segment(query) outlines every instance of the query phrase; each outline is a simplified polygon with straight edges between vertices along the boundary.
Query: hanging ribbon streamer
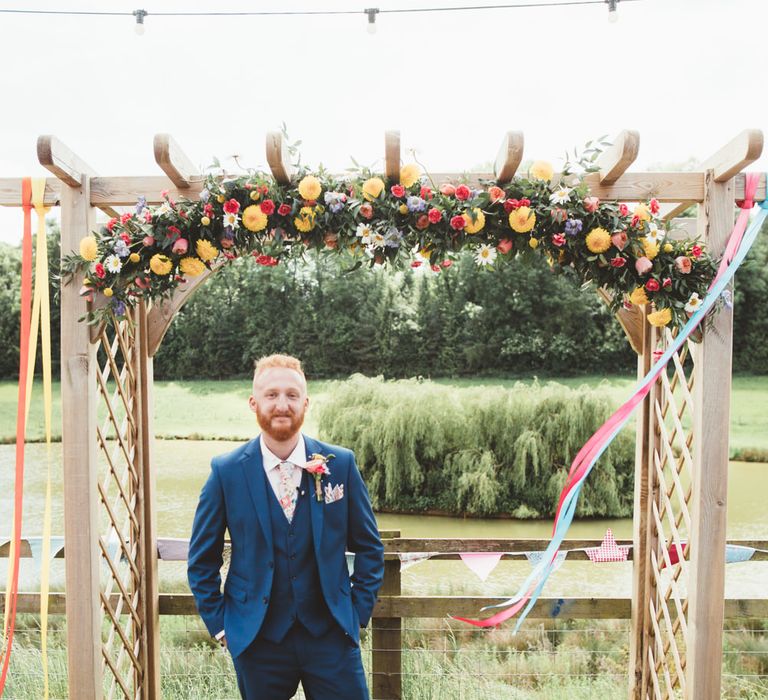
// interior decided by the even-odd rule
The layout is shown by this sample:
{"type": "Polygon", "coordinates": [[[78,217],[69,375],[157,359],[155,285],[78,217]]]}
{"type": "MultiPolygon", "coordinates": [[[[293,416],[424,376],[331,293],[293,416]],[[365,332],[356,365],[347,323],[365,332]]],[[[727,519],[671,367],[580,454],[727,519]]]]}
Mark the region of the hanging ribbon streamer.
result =
{"type": "Polygon", "coordinates": [[[555,517],[552,539],[540,562],[522,584],[516,596],[500,603],[483,609],[506,608],[484,620],[457,617],[457,619],[479,627],[490,627],[498,625],[516,614],[526,606],[516,624],[515,633],[535,603],[551,572],[560,546],[574,517],[579,494],[585,480],[600,457],[628,421],[634,410],[644,399],[672,357],[703,320],[726,289],[756,238],[768,213],[768,200],[761,202],[759,211],[745,233],[760,175],[752,173],[746,175],[745,200],[741,205],[741,211],[730,237],[718,272],[702,305],[689,319],[638,386],[635,392],[595,433],[582,448],[573,460],[565,487],[561,493],[555,517]]]}
{"type": "Polygon", "coordinates": [[[15,454],[14,515],[12,522],[11,542],[6,590],[6,600],[3,629],[2,669],[0,673],[0,697],[4,690],[12,648],[17,600],[21,527],[22,521],[24,459],[26,424],[26,400],[28,376],[32,286],[32,241],[31,230],[32,184],[30,178],[23,178],[22,183],[22,204],[24,219],[22,246],[21,300],[20,319],[19,370],[18,399],[15,454]]]}

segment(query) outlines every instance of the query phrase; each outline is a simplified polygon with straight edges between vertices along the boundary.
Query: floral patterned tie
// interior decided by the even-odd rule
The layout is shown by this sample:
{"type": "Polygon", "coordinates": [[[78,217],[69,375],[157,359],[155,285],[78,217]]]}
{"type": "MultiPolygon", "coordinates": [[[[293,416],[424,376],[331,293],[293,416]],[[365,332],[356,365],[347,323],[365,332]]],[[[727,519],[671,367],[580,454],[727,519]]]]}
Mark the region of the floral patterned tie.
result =
{"type": "Polygon", "coordinates": [[[279,501],[289,523],[292,521],[296,505],[297,497],[297,490],[293,480],[294,465],[289,462],[281,462],[279,465],[280,476],[279,491],[280,494],[279,501]]]}

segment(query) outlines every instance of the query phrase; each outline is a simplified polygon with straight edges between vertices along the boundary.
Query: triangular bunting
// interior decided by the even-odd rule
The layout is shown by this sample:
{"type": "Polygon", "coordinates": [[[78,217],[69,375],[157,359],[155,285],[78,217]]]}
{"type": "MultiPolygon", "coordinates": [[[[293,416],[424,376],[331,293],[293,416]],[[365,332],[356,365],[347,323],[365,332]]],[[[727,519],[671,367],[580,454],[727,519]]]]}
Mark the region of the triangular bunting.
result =
{"type": "Polygon", "coordinates": [[[460,556],[465,565],[484,582],[495,568],[499,562],[503,553],[484,553],[470,552],[468,553],[460,553],[460,556]]]}
{"type": "MultiPolygon", "coordinates": [[[[525,555],[532,567],[534,567],[539,564],[544,554],[543,550],[535,552],[525,552],[525,555]]],[[[559,550],[556,556],[552,568],[552,573],[561,567],[567,556],[569,550],[559,550]]]]}

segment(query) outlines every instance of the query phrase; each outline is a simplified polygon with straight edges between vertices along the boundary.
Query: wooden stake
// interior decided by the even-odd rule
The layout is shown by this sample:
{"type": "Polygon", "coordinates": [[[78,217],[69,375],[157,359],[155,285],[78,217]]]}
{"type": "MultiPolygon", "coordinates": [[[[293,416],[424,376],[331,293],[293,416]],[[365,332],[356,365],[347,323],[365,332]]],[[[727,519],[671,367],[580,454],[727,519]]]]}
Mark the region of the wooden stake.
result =
{"type": "MultiPolygon", "coordinates": [[[[402,696],[402,617],[374,617],[372,623],[372,700],[400,700],[402,696]]],[[[391,555],[385,559],[385,571],[383,584],[379,592],[379,596],[401,596],[401,578],[399,557],[391,555]]],[[[392,537],[399,537],[400,532],[393,532],[392,537]]]]}

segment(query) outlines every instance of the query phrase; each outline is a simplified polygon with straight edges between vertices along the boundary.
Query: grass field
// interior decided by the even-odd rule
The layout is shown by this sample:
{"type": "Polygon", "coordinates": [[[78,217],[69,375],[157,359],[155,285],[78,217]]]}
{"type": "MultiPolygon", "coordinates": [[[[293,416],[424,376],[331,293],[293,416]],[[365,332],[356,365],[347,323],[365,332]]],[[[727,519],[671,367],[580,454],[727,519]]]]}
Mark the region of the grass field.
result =
{"type": "MultiPolygon", "coordinates": [[[[257,432],[255,418],[246,405],[251,388],[247,379],[235,380],[169,382],[157,381],[155,387],[155,434],[161,438],[225,439],[246,440],[257,432]]],[[[768,376],[734,376],[731,406],[731,452],[744,455],[750,452],[759,457],[768,453],[768,376]]],[[[634,385],[634,379],[620,376],[584,376],[573,378],[549,379],[573,388],[583,385],[603,388],[617,406],[628,397],[634,385]]],[[[15,434],[17,395],[16,382],[0,381],[0,442],[13,442],[15,434]]],[[[33,389],[33,396],[29,419],[28,440],[41,440],[44,436],[41,382],[37,380],[33,389]]],[[[306,423],[307,433],[317,433],[312,405],[320,405],[333,391],[334,381],[315,381],[309,383],[310,407],[306,423]]],[[[486,386],[491,390],[496,386],[512,386],[519,381],[530,383],[534,379],[438,379],[439,383],[458,387],[486,386]]],[[[54,402],[53,435],[57,440],[60,436],[60,392],[58,382],[53,389],[54,402]]]]}

